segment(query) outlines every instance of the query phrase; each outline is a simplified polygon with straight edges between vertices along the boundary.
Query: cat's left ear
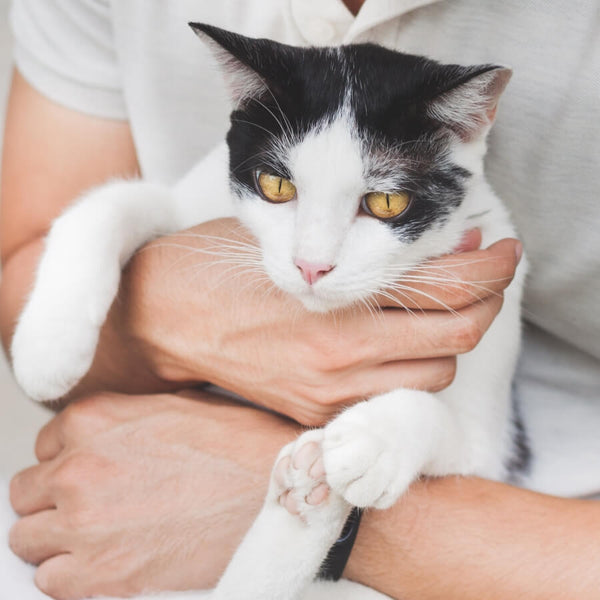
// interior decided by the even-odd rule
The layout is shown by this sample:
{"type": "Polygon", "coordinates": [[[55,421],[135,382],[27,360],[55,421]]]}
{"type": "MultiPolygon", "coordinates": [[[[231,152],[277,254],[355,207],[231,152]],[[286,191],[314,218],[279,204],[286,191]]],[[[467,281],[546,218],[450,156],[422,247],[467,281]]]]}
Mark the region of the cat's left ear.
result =
{"type": "Polygon", "coordinates": [[[495,118],[499,99],[507,85],[512,75],[512,70],[505,67],[487,65],[470,69],[459,83],[430,102],[427,109],[429,116],[450,127],[465,141],[470,141],[486,136],[495,118]]]}
{"type": "Polygon", "coordinates": [[[269,92],[273,93],[278,81],[287,76],[286,61],[282,59],[287,56],[289,47],[270,40],[251,38],[202,23],[188,23],[193,31],[204,41],[208,44],[221,67],[234,104],[238,105],[248,98],[254,98],[269,92]]]}

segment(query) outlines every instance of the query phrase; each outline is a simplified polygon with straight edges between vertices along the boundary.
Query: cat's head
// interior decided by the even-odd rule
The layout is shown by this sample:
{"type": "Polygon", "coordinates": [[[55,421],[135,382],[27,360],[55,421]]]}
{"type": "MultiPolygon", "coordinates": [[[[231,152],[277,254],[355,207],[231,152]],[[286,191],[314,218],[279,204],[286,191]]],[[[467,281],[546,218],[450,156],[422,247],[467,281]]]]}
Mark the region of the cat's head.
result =
{"type": "Polygon", "coordinates": [[[440,64],[426,58],[399,53],[369,43],[335,48],[297,48],[262,39],[252,39],[206,25],[192,24],[193,29],[211,45],[223,67],[235,105],[227,138],[230,154],[231,188],[239,200],[239,217],[260,241],[265,270],[276,285],[301,300],[309,310],[326,310],[351,305],[396,281],[405,272],[427,258],[450,251],[470,226],[468,216],[478,207],[465,205],[474,186],[482,179],[485,138],[495,115],[498,99],[510,77],[510,69],[489,65],[467,67],[440,64]]]}

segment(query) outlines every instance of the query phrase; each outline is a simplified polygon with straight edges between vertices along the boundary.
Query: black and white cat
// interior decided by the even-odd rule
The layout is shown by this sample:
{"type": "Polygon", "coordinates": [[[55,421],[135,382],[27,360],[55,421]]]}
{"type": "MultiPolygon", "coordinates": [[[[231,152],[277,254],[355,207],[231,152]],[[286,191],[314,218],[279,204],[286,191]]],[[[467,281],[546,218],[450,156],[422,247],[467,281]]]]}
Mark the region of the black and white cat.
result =
{"type": "MultiPolygon", "coordinates": [[[[202,203],[214,202],[212,217],[236,215],[259,240],[264,270],[276,285],[316,312],[351,306],[388,287],[426,259],[452,251],[468,228],[480,227],[485,245],[515,234],[506,211],[485,180],[483,168],[486,140],[499,99],[511,75],[508,69],[490,65],[468,67],[446,65],[369,44],[330,48],[299,48],[248,38],[196,23],[192,29],[210,43],[224,69],[235,104],[226,143],[194,168],[173,190],[147,182],[114,182],[88,193],[53,223],[30,297],[20,318],[12,344],[13,365],[18,380],[29,396],[42,401],[61,397],[83,377],[91,365],[101,328],[118,288],[121,269],[137,248],[158,234],[179,231],[207,218],[202,203]]],[[[501,312],[476,348],[458,358],[457,377],[448,388],[436,394],[408,389],[395,390],[349,407],[324,428],[308,431],[280,452],[264,507],[231,562],[213,596],[218,599],[291,600],[302,597],[353,506],[384,508],[393,505],[417,476],[425,475],[476,474],[495,479],[506,478],[513,453],[515,429],[511,409],[511,382],[519,347],[521,294],[526,262],[521,261],[516,277],[506,292],[501,312]]]]}

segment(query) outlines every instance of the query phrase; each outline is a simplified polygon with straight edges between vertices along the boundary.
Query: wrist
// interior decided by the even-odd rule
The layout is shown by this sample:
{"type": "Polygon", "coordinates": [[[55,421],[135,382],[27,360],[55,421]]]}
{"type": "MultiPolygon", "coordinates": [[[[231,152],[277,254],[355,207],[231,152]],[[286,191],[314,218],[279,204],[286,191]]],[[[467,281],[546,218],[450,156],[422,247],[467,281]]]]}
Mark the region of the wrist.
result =
{"type": "MultiPolygon", "coordinates": [[[[469,509],[470,501],[464,497],[465,487],[468,491],[479,481],[451,477],[426,479],[415,482],[402,499],[389,509],[365,511],[353,549],[344,572],[344,577],[375,589],[393,597],[419,598],[420,590],[425,590],[431,578],[437,577],[436,568],[442,573],[443,562],[437,554],[437,548],[446,542],[448,523],[450,519],[460,528],[461,514],[469,509]]],[[[430,594],[422,598],[431,598],[430,594]]],[[[453,537],[452,544],[457,542],[453,537]]]]}
{"type": "Polygon", "coordinates": [[[123,272],[119,294],[119,300],[112,308],[110,318],[121,333],[129,352],[136,357],[153,379],[163,382],[167,389],[178,389],[202,381],[187,365],[181,357],[186,356],[184,348],[185,336],[181,333],[186,329],[176,303],[178,295],[174,284],[169,279],[169,273],[173,260],[166,257],[164,248],[158,243],[152,242],[135,254],[123,272]]]}
{"type": "Polygon", "coordinates": [[[161,323],[165,299],[157,282],[160,277],[160,249],[147,252],[138,252],[123,271],[119,291],[102,328],[94,361],[88,373],[70,393],[67,400],[98,391],[113,391],[137,394],[177,391],[193,379],[170,377],[175,373],[167,368],[170,355],[166,350],[174,345],[171,338],[177,331],[177,327],[165,328],[161,323]]]}

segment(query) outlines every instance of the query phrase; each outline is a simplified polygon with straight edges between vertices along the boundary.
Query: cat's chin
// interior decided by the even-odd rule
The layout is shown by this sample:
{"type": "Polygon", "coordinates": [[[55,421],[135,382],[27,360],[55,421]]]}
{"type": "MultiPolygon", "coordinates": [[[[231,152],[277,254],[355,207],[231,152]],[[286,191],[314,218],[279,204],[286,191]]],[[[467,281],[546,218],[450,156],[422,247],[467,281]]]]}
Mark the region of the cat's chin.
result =
{"type": "Polygon", "coordinates": [[[357,303],[357,299],[344,298],[338,297],[327,297],[312,293],[306,293],[302,294],[293,294],[303,305],[308,311],[318,313],[325,313],[347,308],[357,303]]]}

